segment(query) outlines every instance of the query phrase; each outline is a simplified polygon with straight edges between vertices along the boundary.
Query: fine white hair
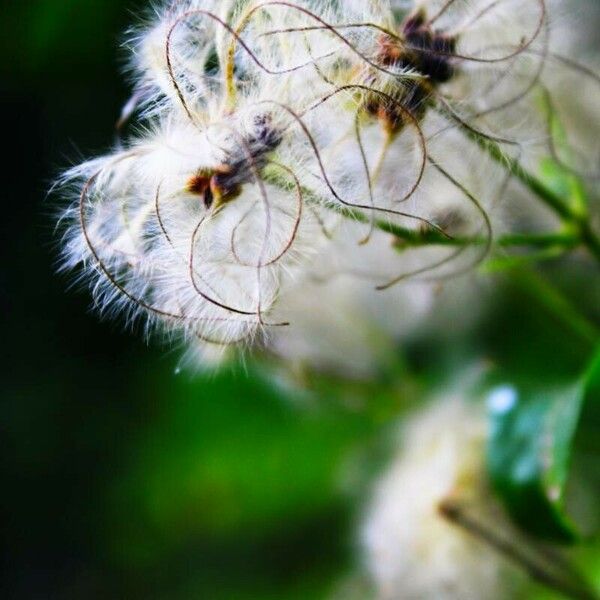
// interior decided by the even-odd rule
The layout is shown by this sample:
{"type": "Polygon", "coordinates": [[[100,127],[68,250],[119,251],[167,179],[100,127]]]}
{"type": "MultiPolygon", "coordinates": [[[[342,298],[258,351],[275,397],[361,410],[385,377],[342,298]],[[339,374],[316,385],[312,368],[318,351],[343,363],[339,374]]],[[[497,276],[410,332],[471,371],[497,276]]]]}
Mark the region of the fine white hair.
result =
{"type": "MultiPolygon", "coordinates": [[[[488,256],[494,236],[515,223],[500,202],[514,182],[473,138],[498,144],[506,155],[532,165],[549,142],[543,118],[536,118],[534,89],[551,90],[548,46],[553,29],[546,1],[420,0],[415,2],[306,0],[177,0],[153,5],[142,26],[131,31],[126,42],[134,91],[119,120],[120,129],[135,117],[133,132],[108,155],[72,168],[61,180],[72,202],[62,215],[64,269],[80,268],[80,279],[91,286],[96,307],[104,314],[124,314],[128,324],[141,320],[147,332],[156,331],[191,344],[192,352],[211,361],[229,346],[265,344],[282,356],[311,357],[305,345],[352,343],[359,358],[366,336],[318,338],[319,321],[367,323],[363,331],[389,327],[394,339],[412,331],[433,306],[434,284],[420,282],[397,290],[391,288],[415,277],[445,280],[472,271],[488,256]],[[402,235],[413,237],[421,232],[437,234],[437,242],[426,248],[402,247],[402,235]],[[440,243],[454,235],[464,246],[440,243]],[[309,309],[313,296],[322,303],[316,312],[309,309]]],[[[313,362],[332,363],[333,351],[311,353],[313,362]]]]}
{"type": "Polygon", "coordinates": [[[468,404],[461,395],[446,394],[407,421],[402,429],[402,448],[378,483],[362,528],[362,540],[367,567],[381,600],[415,600],[423,598],[435,598],[439,600],[496,600],[514,597],[512,584],[519,580],[518,571],[490,546],[445,519],[440,510],[441,504],[449,498],[467,499],[471,504],[485,504],[488,511],[495,501],[486,489],[483,447],[486,437],[485,420],[476,407],[468,404]]]}

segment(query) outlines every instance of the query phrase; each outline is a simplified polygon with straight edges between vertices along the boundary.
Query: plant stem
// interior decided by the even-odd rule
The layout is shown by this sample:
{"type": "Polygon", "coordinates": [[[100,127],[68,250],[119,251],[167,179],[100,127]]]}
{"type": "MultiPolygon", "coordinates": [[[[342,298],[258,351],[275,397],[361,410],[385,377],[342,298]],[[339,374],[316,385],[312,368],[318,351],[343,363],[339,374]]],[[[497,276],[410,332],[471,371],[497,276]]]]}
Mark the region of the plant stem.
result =
{"type": "MultiPolygon", "coordinates": [[[[432,229],[411,229],[383,220],[376,220],[375,224],[377,228],[398,238],[404,247],[417,247],[431,245],[457,247],[469,245],[484,245],[488,241],[482,237],[446,237],[436,230],[432,229]]],[[[572,249],[580,243],[579,237],[571,233],[551,232],[552,233],[535,234],[517,233],[502,235],[494,243],[503,248],[518,247],[550,248],[557,247],[572,249]]],[[[341,209],[335,207],[335,211],[345,217],[365,224],[370,222],[367,216],[360,212],[345,207],[341,209]]]]}
{"type": "Polygon", "coordinates": [[[584,244],[600,262],[600,238],[592,228],[588,220],[579,222],[579,227],[582,241],[584,244]]]}
{"type": "Polygon", "coordinates": [[[565,222],[575,227],[579,240],[599,262],[600,260],[600,237],[592,228],[587,214],[581,214],[573,210],[564,199],[533,174],[524,169],[518,160],[507,156],[497,143],[486,139],[474,132],[466,130],[465,134],[471,139],[493,159],[506,169],[533,193],[565,222]]]}
{"type": "MultiPolygon", "coordinates": [[[[460,247],[470,245],[484,245],[488,241],[483,237],[449,237],[434,229],[430,228],[411,229],[379,218],[374,224],[378,229],[396,237],[400,246],[407,248],[434,245],[450,247],[460,247]]],[[[577,247],[581,242],[580,236],[575,233],[567,232],[551,232],[542,234],[513,233],[504,235],[495,240],[496,245],[503,248],[522,247],[528,247],[540,249],[561,248],[567,250],[577,247]]],[[[331,203],[319,198],[310,190],[303,187],[302,194],[307,201],[313,203],[317,206],[327,208],[345,218],[361,223],[371,224],[369,217],[359,210],[349,207],[331,203]]],[[[294,189],[293,184],[274,172],[267,172],[265,178],[268,182],[286,191],[294,189]]]]}
{"type": "Polygon", "coordinates": [[[524,539],[515,539],[501,534],[499,530],[475,517],[463,506],[458,501],[448,498],[439,505],[439,512],[447,521],[459,527],[485,543],[528,572],[531,577],[549,588],[578,600],[598,600],[598,596],[595,591],[582,576],[568,564],[558,560],[550,561],[548,556],[538,551],[533,544],[524,539]]]}
{"type": "Polygon", "coordinates": [[[511,280],[517,284],[521,290],[529,295],[571,329],[574,333],[594,347],[600,342],[600,331],[596,325],[583,316],[567,297],[553,286],[536,271],[516,269],[512,273],[511,280]]]}

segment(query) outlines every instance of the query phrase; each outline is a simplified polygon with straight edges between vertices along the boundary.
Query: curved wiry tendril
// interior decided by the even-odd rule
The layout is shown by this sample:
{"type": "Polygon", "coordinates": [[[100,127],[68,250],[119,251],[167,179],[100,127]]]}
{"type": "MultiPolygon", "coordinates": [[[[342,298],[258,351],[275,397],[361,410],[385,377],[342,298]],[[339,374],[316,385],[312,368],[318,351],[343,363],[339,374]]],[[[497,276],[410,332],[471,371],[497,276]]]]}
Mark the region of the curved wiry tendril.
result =
{"type": "MultiPolygon", "coordinates": [[[[355,134],[367,182],[369,198],[369,204],[373,210],[375,207],[375,203],[373,193],[373,184],[369,166],[364,146],[361,135],[360,126],[360,112],[357,111],[354,122],[355,134]]],[[[367,244],[370,240],[374,232],[375,224],[374,210],[370,211],[369,224],[369,229],[366,235],[359,243],[361,246],[367,244]]]]}
{"type": "MultiPolygon", "coordinates": [[[[511,59],[511,64],[509,64],[501,75],[497,77],[490,88],[482,96],[488,96],[501,82],[503,78],[510,76],[516,59],[522,55],[535,54],[541,57],[530,80],[525,84],[523,88],[508,99],[473,114],[471,118],[476,119],[484,117],[497,112],[501,112],[515,105],[519,102],[527,97],[537,86],[540,82],[549,56],[549,42],[550,34],[548,21],[544,21],[543,26],[544,39],[542,52],[534,53],[530,48],[526,48],[521,51],[511,59]]],[[[505,45],[500,46],[496,45],[487,48],[504,48],[505,45]]]]}
{"type": "MultiPolygon", "coordinates": [[[[443,168],[435,159],[428,155],[428,162],[443,176],[462,192],[475,207],[482,217],[484,228],[486,232],[485,242],[482,250],[474,261],[467,266],[436,278],[435,280],[440,280],[453,278],[461,275],[470,272],[485,260],[491,250],[493,242],[493,229],[489,215],[474,195],[461,183],[443,168]]],[[[450,255],[432,264],[413,271],[403,273],[388,282],[376,287],[378,291],[386,290],[405,280],[439,268],[453,261],[466,251],[468,246],[465,246],[453,251],[450,255]]]]}
{"type": "MultiPolygon", "coordinates": [[[[371,60],[364,53],[360,52],[353,43],[337,31],[336,27],[330,24],[313,12],[306,8],[283,0],[268,0],[268,1],[260,3],[248,11],[245,18],[249,21],[253,14],[270,6],[277,6],[286,7],[299,12],[307,16],[320,24],[321,28],[330,32],[344,45],[349,48],[351,52],[358,56],[362,60],[377,70],[388,75],[396,77],[400,74],[396,71],[391,71],[371,60]]],[[[404,76],[415,79],[423,79],[422,75],[418,75],[407,73],[404,76]]],[[[248,49],[239,35],[233,36],[240,42],[247,52],[248,49]]],[[[270,74],[280,74],[290,71],[276,72],[266,71],[270,74]]],[[[313,63],[310,61],[299,68],[304,68],[313,63]]],[[[255,60],[259,67],[263,68],[265,67],[255,60]]]]}
{"type": "MultiPolygon", "coordinates": [[[[520,101],[525,99],[539,84],[545,68],[545,61],[540,61],[536,68],[535,72],[532,74],[532,78],[527,82],[521,90],[505,101],[489,107],[484,110],[474,113],[471,117],[475,119],[481,118],[498,112],[501,112],[519,103],[520,101]]],[[[505,74],[509,77],[511,68],[510,66],[506,69],[505,74]]],[[[489,90],[486,94],[487,95],[491,94],[489,90]]],[[[498,84],[498,80],[494,83],[498,84]]]]}
{"type": "MultiPolygon", "coordinates": [[[[277,70],[271,69],[264,64],[235,30],[227,23],[210,11],[202,9],[194,9],[186,12],[177,18],[170,28],[167,36],[165,48],[167,67],[169,78],[182,105],[187,115],[192,122],[196,122],[175,74],[172,61],[172,37],[177,27],[186,20],[194,16],[203,15],[213,20],[227,31],[240,45],[256,65],[266,73],[272,75],[279,75],[288,74],[305,68],[314,64],[314,60],[286,69],[277,70]]],[[[332,54],[330,53],[315,60],[319,60],[330,57],[332,54]]]]}
{"type": "Polygon", "coordinates": [[[270,236],[272,224],[270,203],[266,189],[259,167],[248,143],[231,125],[224,124],[231,132],[243,150],[249,165],[253,178],[259,189],[264,208],[266,219],[265,235],[264,236],[259,260],[256,266],[257,274],[257,285],[258,305],[256,311],[247,311],[231,307],[208,296],[199,288],[196,281],[194,265],[194,258],[196,242],[200,231],[203,225],[206,221],[206,214],[201,220],[196,227],[192,236],[190,251],[189,264],[190,275],[193,286],[197,293],[206,300],[223,308],[229,309],[236,313],[246,315],[257,315],[260,325],[265,325],[262,314],[262,290],[261,275],[265,262],[264,258],[270,236]]]}
{"type": "MultiPolygon", "coordinates": [[[[308,27],[294,27],[271,30],[261,35],[274,35],[284,33],[305,32],[319,30],[324,30],[333,32],[344,39],[346,44],[365,62],[376,69],[394,77],[400,76],[415,78],[415,74],[393,72],[387,70],[369,59],[362,53],[348,40],[339,34],[339,30],[363,28],[376,30],[401,43],[403,48],[434,56],[450,58],[465,61],[486,64],[491,64],[505,62],[519,55],[532,46],[540,35],[547,21],[547,12],[545,0],[536,0],[540,7],[540,16],[530,37],[519,44],[517,48],[505,55],[493,58],[484,58],[473,55],[467,55],[454,51],[445,51],[441,49],[428,48],[407,43],[402,36],[378,24],[369,22],[345,24],[329,24],[315,15],[312,15],[323,25],[308,27]]],[[[461,33],[457,30],[456,34],[461,33]]]]}
{"type": "Polygon", "coordinates": [[[119,292],[135,305],[151,313],[164,317],[177,320],[181,319],[183,316],[164,311],[152,306],[132,294],[122,285],[117,280],[110,270],[105,264],[91,239],[88,229],[85,216],[85,204],[89,194],[91,187],[103,172],[104,167],[95,173],[87,180],[82,188],[79,201],[79,218],[81,230],[88,248],[98,266],[111,285],[119,292]]]}
{"type": "MultiPolygon", "coordinates": [[[[547,9],[545,0],[535,0],[539,8],[539,17],[536,23],[535,28],[530,37],[524,40],[510,53],[500,57],[492,58],[482,58],[472,55],[466,55],[456,52],[450,52],[442,50],[414,48],[413,49],[438,56],[445,56],[461,60],[479,63],[490,64],[504,62],[509,60],[517,56],[530,48],[535,42],[543,30],[547,23],[547,9]]],[[[502,2],[495,1],[478,15],[475,22],[487,12],[502,2]]],[[[462,32],[459,28],[457,31],[451,32],[451,35],[460,35],[466,28],[464,25],[462,32]]],[[[430,26],[441,15],[437,15],[434,19],[429,21],[430,26]]],[[[452,4],[454,0],[451,0],[448,4],[452,4]]]]}
{"type": "MultiPolygon", "coordinates": [[[[273,258],[261,264],[262,267],[272,266],[278,262],[288,253],[295,242],[302,218],[304,202],[302,188],[299,179],[292,169],[275,161],[271,160],[267,163],[282,169],[287,172],[292,178],[297,191],[297,211],[291,233],[283,248],[273,258]]],[[[237,251],[236,238],[237,232],[247,217],[251,214],[253,207],[251,207],[243,216],[234,229],[231,238],[231,250],[238,263],[243,266],[251,266],[258,267],[258,265],[252,265],[242,261],[237,251]]]]}
{"type": "Polygon", "coordinates": [[[437,97],[441,104],[439,111],[442,115],[453,121],[468,132],[481,139],[491,142],[507,145],[520,147],[522,145],[518,141],[511,139],[488,134],[475,127],[462,118],[442,96],[438,94],[437,97]]]}
{"type": "MultiPolygon", "coordinates": [[[[218,340],[199,330],[199,323],[196,323],[197,328],[193,332],[193,336],[205,343],[219,345],[225,347],[227,347],[240,344],[247,340],[251,337],[253,328],[257,321],[250,320],[246,320],[239,318],[206,318],[202,320],[203,324],[203,328],[212,325],[214,330],[217,325],[222,327],[224,324],[231,323],[239,326],[241,324],[249,326],[249,331],[241,338],[233,340],[218,340]]],[[[177,303],[182,314],[185,315],[185,309],[177,298],[177,303]]]]}
{"type": "MultiPolygon", "coordinates": [[[[161,309],[148,303],[135,295],[124,287],[111,272],[101,257],[90,237],[85,216],[85,203],[90,191],[91,187],[104,170],[104,167],[89,178],[83,186],[79,202],[79,215],[80,225],[84,239],[89,250],[101,271],[111,285],[123,296],[133,304],[151,314],[164,318],[177,321],[217,321],[225,319],[189,317],[161,309]]],[[[222,306],[225,310],[234,311],[222,306]]]]}
{"type": "MultiPolygon", "coordinates": [[[[154,210],[157,222],[162,235],[164,236],[172,250],[178,255],[185,264],[188,264],[188,259],[176,248],[168,231],[162,215],[161,202],[161,190],[162,184],[158,184],[155,195],[154,210]]],[[[210,289],[211,293],[215,295],[220,302],[224,302],[218,291],[197,272],[196,271],[196,276],[204,285],[210,289]]]]}
{"type": "Polygon", "coordinates": [[[236,339],[230,340],[220,340],[206,334],[198,332],[196,332],[195,337],[200,341],[207,344],[226,348],[230,348],[242,344],[248,340],[252,336],[251,332],[246,333],[237,337],[236,339]]]}
{"type": "MultiPolygon", "coordinates": [[[[301,116],[309,112],[314,110],[344,91],[355,90],[371,93],[377,95],[386,101],[392,104],[399,109],[403,116],[407,118],[415,128],[419,142],[419,146],[422,154],[421,163],[419,166],[418,173],[415,181],[405,196],[395,201],[400,203],[405,201],[412,197],[420,185],[424,175],[426,163],[426,141],[422,130],[418,120],[409,109],[396,99],[390,95],[378,89],[363,85],[357,84],[341,86],[329,94],[325,96],[295,117],[300,120],[300,124],[306,134],[308,130],[305,125],[301,120],[301,116]]],[[[380,207],[371,207],[367,205],[355,204],[345,201],[339,197],[329,181],[323,167],[320,159],[318,159],[326,184],[336,199],[347,206],[352,206],[356,208],[369,209],[399,216],[415,218],[431,226],[433,224],[416,216],[380,207]]],[[[309,141],[315,150],[316,145],[310,136],[309,141]]],[[[447,235],[444,231],[438,228],[441,234],[447,235]]]]}
{"type": "Polygon", "coordinates": [[[194,289],[198,295],[208,302],[229,312],[247,316],[258,316],[258,311],[248,311],[230,306],[215,299],[208,295],[200,289],[196,280],[195,257],[195,250],[200,230],[207,219],[208,215],[203,215],[194,230],[191,238],[189,259],[188,263],[190,280],[194,289]]]}
{"type": "Polygon", "coordinates": [[[259,189],[265,215],[265,232],[258,262],[256,266],[257,276],[257,290],[258,300],[257,313],[260,323],[263,324],[262,307],[262,286],[261,279],[264,260],[271,232],[272,222],[271,208],[265,184],[254,156],[248,143],[233,127],[228,125],[228,127],[242,148],[247,159],[255,182],[259,189]]]}
{"type": "Polygon", "coordinates": [[[482,218],[482,226],[485,232],[485,241],[480,254],[470,265],[445,276],[445,278],[455,277],[471,271],[484,261],[490,253],[493,243],[494,234],[493,233],[493,227],[488,213],[479,201],[469,189],[449,173],[430,155],[427,159],[433,167],[453,185],[460,190],[480,214],[482,218]]]}
{"type": "Polygon", "coordinates": [[[428,25],[431,26],[442,17],[455,2],[457,0],[447,0],[447,1],[428,21],[428,25]]]}
{"type": "MultiPolygon", "coordinates": [[[[401,283],[410,279],[415,280],[418,276],[430,273],[440,268],[457,260],[467,250],[467,246],[463,246],[454,250],[448,255],[439,260],[420,268],[405,272],[384,284],[379,285],[374,288],[378,291],[384,291],[401,283]]],[[[432,280],[439,281],[450,276],[439,276],[436,278],[431,278],[432,280]]],[[[425,279],[419,278],[420,282],[425,279]]]]}
{"type": "MultiPolygon", "coordinates": [[[[344,199],[337,193],[330,180],[326,170],[315,140],[305,123],[295,111],[286,105],[276,101],[270,100],[265,100],[257,104],[275,104],[290,114],[302,130],[308,141],[319,167],[323,180],[330,192],[339,203],[347,207],[365,210],[372,210],[386,214],[403,217],[415,220],[425,224],[434,229],[447,238],[452,238],[443,229],[426,218],[397,210],[380,207],[373,208],[368,205],[350,202],[344,199]]],[[[351,85],[340,88],[335,92],[320,100],[318,104],[304,111],[312,110],[332,97],[336,94],[347,89],[354,89],[358,88],[379,93],[387,97],[392,101],[397,102],[385,93],[370,89],[365,86],[351,85]]],[[[411,196],[418,187],[423,176],[425,165],[423,164],[422,171],[419,176],[418,183],[414,185],[408,196],[399,201],[401,201],[411,196]]],[[[419,126],[420,137],[424,144],[424,137],[419,126]]],[[[418,123],[415,118],[411,115],[417,125],[418,123]]],[[[403,106],[401,110],[408,112],[403,106]]]]}
{"type": "Polygon", "coordinates": [[[390,29],[378,24],[370,22],[356,22],[358,23],[337,24],[317,25],[313,26],[295,27],[283,28],[270,30],[259,35],[259,37],[265,37],[289,33],[293,33],[319,31],[323,31],[331,28],[335,30],[354,29],[374,29],[391,37],[399,41],[402,41],[399,35],[390,29]]]}
{"type": "Polygon", "coordinates": [[[161,231],[170,246],[174,249],[174,245],[165,225],[162,217],[160,205],[161,193],[162,181],[157,187],[155,195],[155,212],[158,224],[161,231]]]}
{"type": "Polygon", "coordinates": [[[546,126],[547,130],[548,146],[552,159],[562,168],[576,176],[582,179],[592,180],[596,180],[600,179],[600,172],[588,172],[584,171],[566,163],[560,155],[556,142],[554,132],[554,121],[556,117],[556,109],[549,90],[544,86],[542,86],[542,93],[544,102],[546,106],[546,126]]]}
{"type": "MultiPolygon", "coordinates": [[[[493,1],[468,20],[459,26],[459,30],[467,30],[474,25],[489,13],[496,7],[502,4],[504,0],[493,0],[493,1]]],[[[429,21],[430,26],[433,21],[429,21]]]]}

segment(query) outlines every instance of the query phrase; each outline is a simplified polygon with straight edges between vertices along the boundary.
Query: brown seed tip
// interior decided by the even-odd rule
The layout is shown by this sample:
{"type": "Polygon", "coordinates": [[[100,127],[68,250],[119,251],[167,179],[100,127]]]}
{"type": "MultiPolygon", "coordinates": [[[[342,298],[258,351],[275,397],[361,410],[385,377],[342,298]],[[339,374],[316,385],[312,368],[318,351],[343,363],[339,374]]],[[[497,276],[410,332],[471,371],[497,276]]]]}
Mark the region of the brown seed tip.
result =
{"type": "Polygon", "coordinates": [[[211,175],[207,173],[203,172],[199,172],[191,178],[188,182],[187,186],[187,190],[191,193],[195,195],[203,195],[209,187],[210,183],[211,175]]]}

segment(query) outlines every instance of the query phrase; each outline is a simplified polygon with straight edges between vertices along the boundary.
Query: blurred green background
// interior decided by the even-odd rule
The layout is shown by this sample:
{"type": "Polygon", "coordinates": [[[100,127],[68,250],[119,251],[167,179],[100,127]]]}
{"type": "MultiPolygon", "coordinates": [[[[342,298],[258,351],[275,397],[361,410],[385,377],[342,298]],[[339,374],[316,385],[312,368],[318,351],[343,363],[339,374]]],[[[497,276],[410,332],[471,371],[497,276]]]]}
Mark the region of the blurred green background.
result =
{"type": "MultiPolygon", "coordinates": [[[[0,87],[4,128],[0,295],[4,373],[0,381],[0,425],[2,436],[3,598],[84,599],[100,598],[157,599],[311,599],[325,597],[355,562],[355,523],[361,507],[360,497],[382,454],[380,439],[396,412],[413,403],[464,360],[485,358],[516,377],[530,380],[579,373],[593,349],[589,333],[578,333],[563,304],[544,304],[531,286],[503,285],[485,300],[493,307],[476,340],[447,336],[442,344],[434,334],[399,350],[396,371],[383,373],[376,382],[347,386],[326,378],[308,378],[309,390],[290,392],[263,369],[252,364],[216,375],[177,374],[178,352],[148,346],[118,324],[99,321],[91,312],[88,293],[68,288],[69,278],[55,274],[58,241],[53,231],[57,200],[45,196],[52,181],[65,165],[110,147],[116,118],[128,96],[118,45],[137,8],[147,3],[118,0],[29,0],[4,6],[0,87]]],[[[564,270],[560,263],[546,268],[567,300],[575,298],[588,321],[600,324],[600,307],[589,290],[588,265],[581,259],[564,270]]],[[[599,433],[597,407],[586,415],[586,441],[599,433]]]]}
{"type": "Polygon", "coordinates": [[[0,283],[4,374],[0,383],[3,479],[1,496],[4,542],[2,598],[313,598],[326,588],[349,552],[348,523],[333,477],[347,447],[367,429],[356,415],[340,418],[300,409],[258,379],[241,371],[196,379],[190,374],[175,375],[178,353],[148,348],[118,324],[101,322],[91,313],[88,293],[66,289],[70,280],[55,274],[58,241],[53,231],[57,198],[44,197],[54,177],[69,163],[107,148],[112,143],[115,120],[129,93],[120,71],[122,55],[117,49],[137,3],[118,0],[30,0],[4,6],[0,85],[4,131],[4,216],[1,221],[2,267],[0,283]]]}

